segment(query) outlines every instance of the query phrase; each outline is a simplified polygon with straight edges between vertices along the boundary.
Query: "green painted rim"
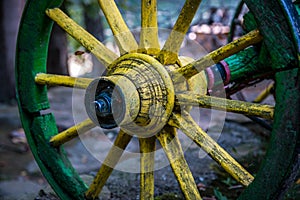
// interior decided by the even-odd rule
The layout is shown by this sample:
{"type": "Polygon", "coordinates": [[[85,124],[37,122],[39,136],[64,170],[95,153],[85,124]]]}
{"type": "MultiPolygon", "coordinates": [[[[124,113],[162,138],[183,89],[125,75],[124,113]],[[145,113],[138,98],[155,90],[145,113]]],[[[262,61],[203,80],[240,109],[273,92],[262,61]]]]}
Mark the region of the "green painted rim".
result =
{"type": "Polygon", "coordinates": [[[61,199],[84,199],[84,193],[87,189],[87,187],[73,168],[66,155],[63,148],[56,149],[50,146],[49,141],[50,137],[58,133],[54,116],[51,114],[42,115],[40,111],[49,109],[49,105],[46,86],[42,86],[35,84],[34,78],[36,74],[42,72],[46,73],[46,68],[48,49],[48,45],[53,23],[45,14],[45,9],[53,7],[59,7],[63,0],[49,0],[45,1],[35,0],[28,0],[25,6],[19,29],[16,58],[16,66],[17,96],[21,121],[26,134],[27,140],[33,154],[43,174],[51,186],[61,199]]]}
{"type": "MultiPolygon", "coordinates": [[[[57,149],[50,146],[49,142],[49,138],[58,133],[55,120],[53,114],[41,114],[50,107],[47,97],[47,87],[35,84],[34,78],[37,73],[46,73],[46,66],[48,46],[51,31],[53,23],[44,13],[47,8],[59,7],[64,0],[27,0],[26,5],[21,22],[19,31],[16,58],[16,66],[17,96],[21,120],[26,134],[29,145],[36,160],[42,172],[54,190],[61,199],[84,199],[84,193],[88,188],[73,168],[62,148],[57,149]]],[[[276,105],[274,125],[271,139],[266,157],[254,181],[244,192],[239,199],[275,199],[280,195],[286,180],[292,172],[292,169],[297,157],[297,143],[299,140],[300,102],[299,92],[300,90],[298,55],[299,57],[299,46],[295,29],[289,28],[289,30],[293,30],[290,34],[294,39],[292,43],[292,53],[287,53],[291,62],[287,63],[280,57],[276,57],[278,48],[281,53],[280,46],[270,51],[273,55],[272,60],[274,64],[273,69],[284,69],[288,64],[289,68],[293,65],[296,69],[280,71],[276,75],[276,105]],[[296,57],[297,63],[291,61],[296,57]]],[[[248,5],[252,5],[250,9],[255,13],[254,11],[259,12],[260,5],[266,10],[265,3],[282,9],[280,13],[287,11],[285,16],[290,28],[292,23],[299,33],[299,26],[291,21],[289,16],[294,16],[283,5],[286,1],[279,1],[244,0],[248,5]]],[[[267,24],[261,22],[260,27],[263,35],[265,34],[269,36],[270,32],[266,30],[267,24]]],[[[270,40],[266,40],[265,46],[274,46],[274,44],[269,44],[270,40]]]]}
{"type": "MultiPolygon", "coordinates": [[[[300,24],[299,16],[290,1],[286,0],[265,1],[249,0],[244,0],[256,19],[258,27],[265,38],[262,45],[265,45],[271,55],[270,57],[273,70],[280,71],[275,74],[276,100],[275,113],[271,138],[265,158],[257,174],[255,179],[245,190],[238,199],[255,199],[259,200],[280,199],[292,182],[290,179],[295,173],[295,166],[299,165],[300,129],[299,123],[300,119],[300,65],[299,61],[300,55],[300,24]],[[264,22],[260,21],[267,12],[270,17],[264,22]],[[293,68],[288,71],[287,68],[293,68]],[[281,43],[284,39],[284,44],[281,43]],[[276,18],[271,22],[270,20],[276,18]]],[[[260,61],[262,65],[265,63],[260,61]]],[[[261,60],[265,59],[262,56],[261,60]]]]}

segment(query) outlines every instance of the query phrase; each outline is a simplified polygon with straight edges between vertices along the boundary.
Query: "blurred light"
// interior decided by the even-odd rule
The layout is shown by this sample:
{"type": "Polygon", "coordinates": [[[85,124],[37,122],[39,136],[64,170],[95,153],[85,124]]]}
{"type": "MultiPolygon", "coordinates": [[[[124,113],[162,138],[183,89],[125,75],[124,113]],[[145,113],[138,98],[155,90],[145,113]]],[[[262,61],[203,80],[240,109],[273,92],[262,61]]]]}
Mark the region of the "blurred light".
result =
{"type": "Polygon", "coordinates": [[[194,32],[190,32],[188,35],[188,37],[190,40],[194,40],[198,37],[197,36],[194,32]]]}

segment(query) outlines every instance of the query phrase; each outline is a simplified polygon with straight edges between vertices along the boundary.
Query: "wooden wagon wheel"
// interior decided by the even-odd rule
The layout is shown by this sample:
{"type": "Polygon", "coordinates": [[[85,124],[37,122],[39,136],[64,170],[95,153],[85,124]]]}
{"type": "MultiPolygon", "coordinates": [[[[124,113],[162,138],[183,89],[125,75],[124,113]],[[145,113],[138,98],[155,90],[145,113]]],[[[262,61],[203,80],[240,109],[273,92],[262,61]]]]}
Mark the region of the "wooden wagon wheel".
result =
{"type": "MultiPolygon", "coordinates": [[[[277,199],[285,187],[285,181],[289,178],[297,158],[297,146],[299,135],[300,108],[299,99],[299,24],[293,5],[287,0],[262,1],[258,0],[245,0],[255,19],[249,26],[254,29],[239,39],[186,65],[178,58],[178,53],[185,34],[201,0],[187,0],[170,35],[161,50],[158,43],[156,1],[142,0],[142,31],[138,45],[122,18],[114,1],[110,0],[98,1],[116,37],[121,56],[119,57],[77,24],[59,9],[63,0],[28,0],[25,8],[20,27],[18,39],[16,67],[18,101],[21,119],[28,141],[39,167],[52,187],[61,199],[96,199],[122,154],[113,147],[124,149],[134,135],[139,138],[141,155],[141,170],[140,199],[154,199],[154,156],[147,153],[155,151],[155,140],[159,141],[167,156],[176,178],[186,199],[201,199],[200,195],[185,159],[175,129],[180,129],[206,152],[235,179],[246,187],[245,191],[241,194],[240,199],[277,199]],[[189,114],[189,106],[212,107],[216,109],[256,116],[275,120],[272,135],[267,154],[257,176],[253,176],[202,130],[189,114]],[[276,81],[276,107],[217,98],[194,92],[186,81],[200,74],[202,70],[225,59],[231,71],[231,81],[254,74],[274,72],[276,81]],[[99,59],[107,67],[108,75],[95,79],[77,78],[46,74],[47,51],[53,20],[99,59]],[[77,136],[79,132],[88,130],[98,125],[107,129],[119,125],[121,129],[106,159],[109,165],[103,164],[91,185],[87,186],[81,179],[70,163],[63,149],[63,144],[77,136]],[[58,134],[54,116],[44,111],[50,108],[47,97],[47,85],[54,85],[81,88],[86,90],[85,105],[90,118],[58,134]],[[257,67],[252,67],[254,63],[244,62],[250,53],[256,54],[255,63],[257,67]],[[140,129],[148,131],[140,132],[140,129]]],[[[229,78],[225,72],[224,79],[229,78]]]]}

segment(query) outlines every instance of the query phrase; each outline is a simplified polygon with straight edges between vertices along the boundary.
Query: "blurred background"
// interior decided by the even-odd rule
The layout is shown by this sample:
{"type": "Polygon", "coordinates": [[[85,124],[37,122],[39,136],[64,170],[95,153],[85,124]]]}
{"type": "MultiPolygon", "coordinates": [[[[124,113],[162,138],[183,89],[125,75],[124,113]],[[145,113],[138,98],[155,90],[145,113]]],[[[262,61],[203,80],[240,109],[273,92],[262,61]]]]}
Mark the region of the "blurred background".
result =
{"type": "MultiPolygon", "coordinates": [[[[15,50],[18,28],[24,6],[26,1],[24,0],[2,0],[1,3],[1,56],[2,60],[1,65],[0,83],[1,87],[0,92],[0,102],[5,103],[13,103],[15,98],[14,63],[15,50]]],[[[190,30],[189,38],[201,40],[192,32],[207,34],[211,37],[202,42],[208,51],[222,45],[226,40],[226,36],[222,38],[217,37],[221,34],[227,34],[229,30],[224,29],[222,26],[228,26],[238,2],[233,0],[228,0],[224,1],[218,0],[203,0],[199,9],[192,23],[193,26],[198,25],[190,30]],[[200,25],[211,25],[213,24],[219,27],[209,27],[200,25]]],[[[101,41],[105,41],[106,45],[111,45],[109,39],[112,35],[108,25],[100,9],[96,0],[66,0],[61,8],[78,23],[85,28],[97,38],[101,41]]],[[[53,73],[78,75],[79,70],[68,65],[68,59],[74,57],[74,51],[83,50],[78,43],[68,36],[59,28],[55,25],[53,29],[53,36],[50,43],[48,69],[49,73],[53,73]]],[[[162,0],[158,2],[158,25],[160,28],[171,29],[175,22],[184,2],[183,0],[178,0],[175,5],[172,0],[162,0]]],[[[128,0],[124,1],[118,0],[116,2],[131,31],[140,28],[140,1],[134,0],[128,0]]],[[[97,69],[97,63],[93,63],[94,69],[97,69]]],[[[82,58],[81,62],[88,58],[82,58]]],[[[78,58],[76,62],[80,62],[78,58]]]]}
{"type": "MultiPolygon", "coordinates": [[[[57,199],[40,172],[30,152],[21,124],[16,103],[14,67],[15,63],[15,49],[19,25],[23,9],[25,5],[26,0],[0,0],[0,27],[1,31],[0,38],[1,51],[0,100],[0,199],[57,199]]],[[[208,52],[226,44],[232,18],[239,2],[235,0],[203,0],[188,32],[187,39],[200,44],[208,52]]],[[[47,67],[49,73],[77,76],[88,74],[101,74],[104,70],[103,66],[90,54],[56,25],[54,25],[49,48],[49,54],[47,67]]],[[[254,163],[246,163],[249,158],[259,163],[264,152],[266,143],[269,137],[270,131],[260,126],[243,116],[237,115],[228,115],[219,142],[223,146],[236,157],[240,158],[244,164],[251,168],[254,163]]],[[[187,154],[187,160],[194,171],[195,180],[205,199],[231,199],[241,191],[241,187],[209,159],[201,160],[202,164],[191,162],[198,156],[198,148],[192,146],[187,154]]],[[[112,34],[103,14],[99,8],[97,0],[66,0],[62,8],[68,15],[110,48],[115,49],[112,34]]],[[[133,199],[138,198],[138,175],[127,175],[118,171],[113,173],[102,193],[101,199],[133,199]],[[126,185],[124,187],[119,182],[126,185]]],[[[63,88],[49,88],[49,100],[56,118],[58,129],[63,130],[73,125],[74,121],[72,117],[72,90],[63,88]]],[[[86,151],[79,140],[66,147],[71,161],[84,178],[89,179],[95,174],[99,165],[86,151]]],[[[185,1],[181,0],[158,0],[158,27],[171,30],[185,1]]],[[[169,167],[158,173],[156,180],[156,195],[162,199],[182,199],[180,191],[169,167]]],[[[130,30],[138,30],[140,26],[140,0],[115,0],[130,30]]],[[[269,81],[244,90],[243,94],[247,101],[252,101],[260,91],[268,85],[269,81]]],[[[285,199],[296,199],[299,195],[299,182],[289,193],[285,199]]],[[[268,97],[264,103],[274,105],[274,97],[268,97]]],[[[235,36],[242,35],[242,30],[237,30],[235,36]]]]}

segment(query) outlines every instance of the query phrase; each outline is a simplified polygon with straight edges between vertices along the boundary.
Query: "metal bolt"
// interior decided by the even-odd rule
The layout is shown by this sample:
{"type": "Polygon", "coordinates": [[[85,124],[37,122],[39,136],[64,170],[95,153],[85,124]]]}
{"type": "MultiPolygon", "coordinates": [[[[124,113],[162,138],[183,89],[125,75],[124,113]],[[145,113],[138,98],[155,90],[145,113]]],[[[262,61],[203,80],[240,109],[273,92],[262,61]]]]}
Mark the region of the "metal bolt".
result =
{"type": "Polygon", "coordinates": [[[101,117],[111,114],[112,111],[111,106],[111,100],[110,96],[105,93],[104,93],[100,95],[97,100],[93,101],[94,107],[95,107],[96,113],[99,116],[103,116],[101,117]]]}

